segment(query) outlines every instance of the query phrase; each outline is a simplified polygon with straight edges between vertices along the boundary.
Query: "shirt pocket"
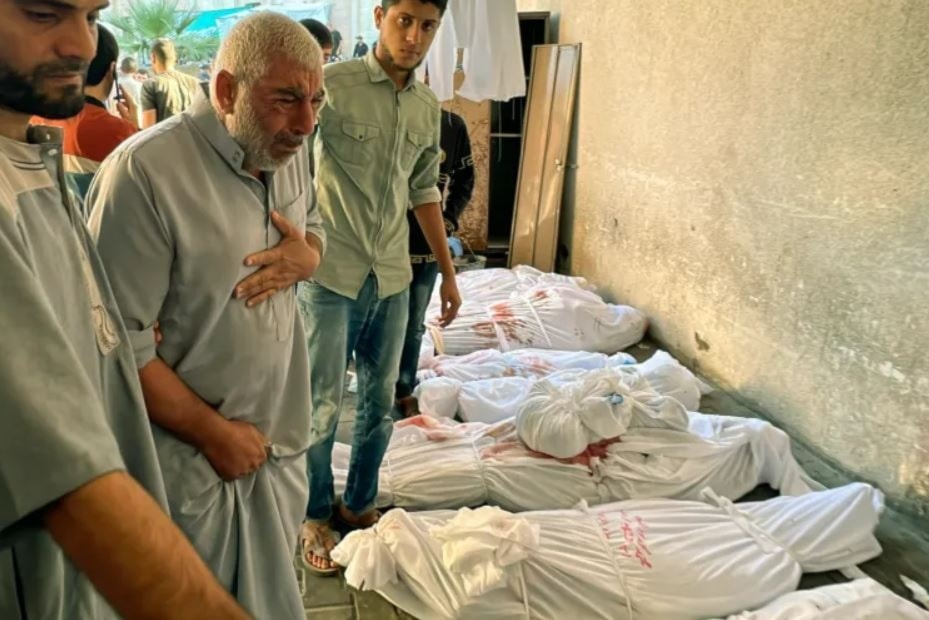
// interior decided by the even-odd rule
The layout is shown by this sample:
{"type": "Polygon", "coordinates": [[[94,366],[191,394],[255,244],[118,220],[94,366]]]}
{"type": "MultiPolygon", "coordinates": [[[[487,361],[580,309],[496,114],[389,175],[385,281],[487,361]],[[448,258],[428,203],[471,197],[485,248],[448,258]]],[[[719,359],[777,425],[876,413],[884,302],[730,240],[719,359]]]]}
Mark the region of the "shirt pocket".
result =
{"type": "Polygon", "coordinates": [[[340,162],[360,166],[368,166],[374,159],[381,132],[379,126],[348,120],[344,120],[341,124],[341,131],[336,133],[329,141],[328,146],[334,155],[340,162]]]}
{"type": "Polygon", "coordinates": [[[421,155],[432,142],[432,135],[414,131],[407,131],[402,152],[403,156],[402,163],[405,170],[411,171],[421,155]]]}

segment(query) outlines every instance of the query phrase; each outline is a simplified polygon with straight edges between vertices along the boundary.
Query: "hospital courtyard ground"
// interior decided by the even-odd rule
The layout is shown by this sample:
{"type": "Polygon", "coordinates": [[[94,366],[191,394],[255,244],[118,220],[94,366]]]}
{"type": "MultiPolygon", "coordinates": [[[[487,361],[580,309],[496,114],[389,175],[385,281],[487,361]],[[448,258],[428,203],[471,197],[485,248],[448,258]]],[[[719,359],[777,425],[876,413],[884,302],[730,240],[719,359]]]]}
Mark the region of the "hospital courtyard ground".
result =
{"type": "MultiPolygon", "coordinates": [[[[929,584],[929,527],[912,517],[898,513],[888,508],[881,520],[877,535],[885,551],[880,557],[860,566],[870,576],[902,595],[909,597],[899,580],[901,574],[918,579],[924,586],[929,584]]],[[[304,571],[297,556],[296,565],[298,577],[304,588],[304,598],[307,620],[408,620],[414,617],[398,609],[374,592],[358,592],[347,585],[342,578],[318,578],[304,571]]],[[[850,477],[832,466],[805,446],[793,441],[793,447],[796,458],[808,473],[827,486],[837,486],[851,481],[850,477]]],[[[748,417],[760,417],[757,413],[739,403],[730,395],[718,390],[703,397],[701,412],[748,417]]],[[[354,394],[346,394],[346,409],[342,414],[336,440],[350,444],[354,415],[354,394]]],[[[835,572],[804,576],[801,588],[809,588],[846,580],[843,576],[835,572]]],[[[647,342],[627,350],[640,361],[648,358],[657,349],[653,343],[647,342]]],[[[775,493],[770,488],[760,487],[744,499],[757,500],[773,497],[775,493]]]]}

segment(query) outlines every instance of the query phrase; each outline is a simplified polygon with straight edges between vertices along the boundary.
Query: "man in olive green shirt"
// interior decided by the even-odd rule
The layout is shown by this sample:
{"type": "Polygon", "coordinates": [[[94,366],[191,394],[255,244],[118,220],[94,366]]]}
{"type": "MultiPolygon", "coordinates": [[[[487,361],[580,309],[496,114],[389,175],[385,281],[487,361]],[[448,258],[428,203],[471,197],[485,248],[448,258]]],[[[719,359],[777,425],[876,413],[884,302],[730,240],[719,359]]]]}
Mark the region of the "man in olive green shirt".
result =
{"type": "Polygon", "coordinates": [[[177,54],[173,41],[163,39],[156,39],[152,46],[151,59],[155,76],[144,83],[141,89],[141,104],[143,112],[142,125],[146,128],[182,112],[190,107],[201,88],[197,79],[192,76],[176,70],[177,54]]]}
{"type": "Polygon", "coordinates": [[[334,570],[328,555],[336,540],[329,524],[334,517],[348,528],[373,524],[378,472],[392,429],[391,412],[407,318],[411,274],[406,210],[412,208],[442,272],[443,324],[453,321],[461,303],[446,239],[437,184],[440,158],[440,110],[433,92],[415,79],[414,70],[429,50],[448,0],[382,0],[374,15],[380,35],[376,51],[357,59],[325,67],[327,105],[321,112],[316,147],[318,201],[328,242],[327,255],[311,282],[301,284],[300,295],[310,357],[313,415],[307,463],[310,495],[302,537],[304,562],[317,574],[334,570]],[[349,474],[341,504],[336,512],[330,456],[341,407],[347,359],[354,353],[359,382],[358,404],[349,474]]]}

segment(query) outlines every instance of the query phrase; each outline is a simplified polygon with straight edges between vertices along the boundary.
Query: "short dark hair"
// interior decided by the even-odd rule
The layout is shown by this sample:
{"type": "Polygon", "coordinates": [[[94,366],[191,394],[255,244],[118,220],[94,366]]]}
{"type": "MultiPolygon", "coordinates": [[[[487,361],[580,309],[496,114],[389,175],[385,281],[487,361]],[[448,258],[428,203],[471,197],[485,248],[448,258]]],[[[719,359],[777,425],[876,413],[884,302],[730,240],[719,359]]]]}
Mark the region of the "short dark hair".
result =
{"type": "MultiPolygon", "coordinates": [[[[420,0],[421,3],[426,4],[431,4],[437,7],[440,11],[440,15],[444,15],[448,4],[448,0],[420,0]]],[[[402,0],[381,0],[381,7],[385,12],[391,7],[396,5],[402,0]]]]}
{"type": "Polygon", "coordinates": [[[111,71],[112,65],[117,61],[119,54],[119,50],[117,42],[113,34],[101,25],[98,25],[98,38],[96,54],[89,66],[86,81],[86,85],[91,86],[98,86],[111,71]]]}
{"type": "Polygon", "coordinates": [[[298,22],[307,29],[321,47],[333,47],[333,39],[330,31],[324,24],[317,20],[308,18],[301,20],[298,22]]]}

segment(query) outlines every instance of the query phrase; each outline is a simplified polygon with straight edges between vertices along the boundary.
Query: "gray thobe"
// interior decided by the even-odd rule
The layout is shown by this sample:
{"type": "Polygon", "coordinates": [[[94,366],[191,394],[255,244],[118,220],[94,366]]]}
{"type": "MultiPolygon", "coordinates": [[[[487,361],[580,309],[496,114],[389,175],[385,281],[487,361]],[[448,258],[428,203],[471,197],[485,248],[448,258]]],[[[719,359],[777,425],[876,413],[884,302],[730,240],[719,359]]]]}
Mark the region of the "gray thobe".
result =
{"type": "Polygon", "coordinates": [[[64,185],[59,129],[33,127],[28,144],[0,137],[0,318],[4,344],[0,362],[0,617],[4,620],[100,620],[118,617],[82,573],[73,566],[42,525],[40,509],[104,474],[126,469],[166,508],[164,488],[129,342],[101,264],[73,199],[64,185]]]}
{"type": "Polygon", "coordinates": [[[190,110],[128,140],[103,163],[87,195],[91,224],[141,369],[157,355],[201,398],[227,418],[252,423],[275,445],[270,459],[258,472],[233,482],[223,482],[201,452],[166,433],[156,438],[172,516],[222,583],[257,618],[273,620],[303,617],[303,607],[291,561],[308,494],[303,455],[310,440],[310,404],[308,359],[300,313],[295,311],[295,289],[278,292],[268,301],[252,309],[232,296],[237,283],[255,270],[244,266],[245,256],[275,246],[282,238],[269,217],[274,209],[299,228],[324,239],[311,182],[307,148],[261,183],[242,169],[245,154],[228,133],[204,98],[190,110]],[[153,325],[157,319],[164,336],[155,350],[153,325]]]}

